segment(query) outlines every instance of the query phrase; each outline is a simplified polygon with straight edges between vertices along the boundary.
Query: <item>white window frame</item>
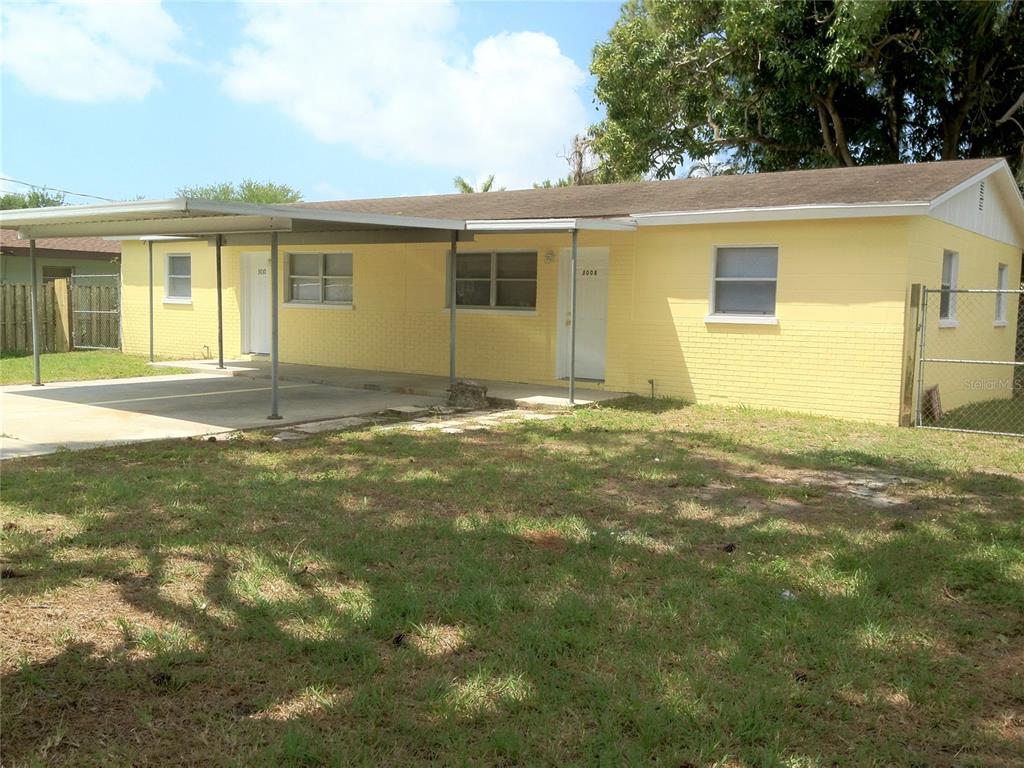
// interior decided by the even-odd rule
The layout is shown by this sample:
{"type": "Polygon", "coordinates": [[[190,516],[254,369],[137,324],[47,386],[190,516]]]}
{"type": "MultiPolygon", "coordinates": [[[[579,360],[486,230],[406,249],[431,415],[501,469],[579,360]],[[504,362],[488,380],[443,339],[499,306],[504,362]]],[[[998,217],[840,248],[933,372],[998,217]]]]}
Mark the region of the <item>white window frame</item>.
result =
{"type": "MultiPolygon", "coordinates": [[[[1007,312],[1008,301],[1007,301],[1008,293],[997,293],[995,296],[995,309],[994,326],[999,327],[1004,327],[1008,325],[1007,312]]],[[[1007,291],[1009,284],[1009,266],[1005,263],[999,263],[997,266],[997,275],[996,288],[1000,291],[1007,291]]]]}
{"type": "Polygon", "coordinates": [[[192,304],[193,280],[193,260],[191,252],[169,252],[165,254],[164,264],[165,268],[164,291],[164,303],[181,304],[192,304]],[[175,275],[171,273],[171,262],[174,257],[186,257],[189,261],[189,275],[175,275]],[[189,296],[174,295],[170,293],[171,277],[178,279],[188,279],[189,287],[189,296]]]}
{"type": "Polygon", "coordinates": [[[940,328],[954,328],[958,327],[957,312],[957,294],[959,266],[959,253],[949,249],[944,249],[941,265],[940,284],[939,319],[938,324],[940,328]],[[946,274],[947,257],[950,264],[950,276],[947,283],[946,274]],[[945,312],[943,308],[943,297],[947,299],[945,312]]]}
{"type": "MultiPolygon", "coordinates": [[[[537,299],[539,284],[539,253],[535,250],[525,249],[521,250],[504,249],[502,250],[474,251],[457,251],[453,260],[451,252],[448,257],[448,268],[445,307],[450,308],[451,298],[448,294],[453,270],[458,257],[489,255],[490,261],[489,292],[489,305],[479,305],[457,304],[457,311],[505,313],[535,313],[537,308],[537,299]],[[534,302],[532,306],[520,307],[497,304],[497,289],[499,281],[516,282],[531,282],[535,284],[534,302]],[[518,255],[532,255],[535,259],[535,278],[497,278],[498,256],[503,254],[518,255]]],[[[455,281],[480,282],[486,278],[461,278],[456,277],[455,281]]]]}
{"type": "Polygon", "coordinates": [[[777,325],[778,285],[778,273],[782,255],[782,248],[776,243],[739,243],[737,244],[717,244],[712,247],[711,260],[708,314],[705,318],[705,323],[749,324],[754,325],[777,325]],[[776,287],[775,305],[771,313],[733,313],[719,312],[717,308],[717,285],[720,280],[732,282],[774,282],[776,287]],[[774,278],[717,278],[717,268],[719,251],[725,249],[763,249],[770,248],[776,250],[776,272],[774,278]]]}
{"type": "MultiPolygon", "coordinates": [[[[316,252],[294,251],[285,254],[286,267],[285,272],[285,305],[309,307],[331,307],[352,308],[354,304],[354,283],[355,261],[354,256],[351,252],[343,251],[330,251],[316,252]],[[319,283],[320,300],[308,300],[296,299],[292,297],[292,256],[319,256],[317,279],[319,283]],[[348,301],[330,301],[325,299],[325,289],[328,280],[337,282],[347,280],[351,286],[352,299],[348,301]],[[348,256],[352,262],[351,275],[326,275],[326,262],[328,256],[348,256]]],[[[304,276],[299,276],[313,279],[314,275],[304,276]]]]}

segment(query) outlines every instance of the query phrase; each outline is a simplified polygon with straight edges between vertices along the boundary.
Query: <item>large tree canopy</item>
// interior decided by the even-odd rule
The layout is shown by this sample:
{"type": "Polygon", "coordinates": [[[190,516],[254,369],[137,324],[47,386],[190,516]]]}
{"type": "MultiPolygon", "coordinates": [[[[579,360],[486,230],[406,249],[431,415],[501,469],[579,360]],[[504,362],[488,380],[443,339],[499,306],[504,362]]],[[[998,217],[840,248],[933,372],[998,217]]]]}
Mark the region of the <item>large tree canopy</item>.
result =
{"type": "Polygon", "coordinates": [[[592,70],[597,77],[596,95],[606,106],[606,119],[591,129],[605,178],[613,179],[645,174],[661,178],[673,176],[686,157],[699,158],[729,153],[740,167],[758,170],[900,162],[1006,155],[1020,179],[1024,157],[1024,122],[1021,98],[1024,93],[1024,0],[984,0],[976,2],[876,2],[872,0],[630,0],[606,40],[595,48],[592,70]]]}
{"type": "Polygon", "coordinates": [[[259,182],[252,179],[245,179],[238,184],[228,182],[180,187],[177,191],[178,196],[214,200],[266,204],[298,202],[302,200],[301,192],[288,185],[269,182],[259,182]]]}
{"type": "Polygon", "coordinates": [[[14,192],[3,193],[0,197],[0,210],[5,210],[60,206],[65,204],[65,194],[59,191],[33,187],[24,193],[14,192]]]}

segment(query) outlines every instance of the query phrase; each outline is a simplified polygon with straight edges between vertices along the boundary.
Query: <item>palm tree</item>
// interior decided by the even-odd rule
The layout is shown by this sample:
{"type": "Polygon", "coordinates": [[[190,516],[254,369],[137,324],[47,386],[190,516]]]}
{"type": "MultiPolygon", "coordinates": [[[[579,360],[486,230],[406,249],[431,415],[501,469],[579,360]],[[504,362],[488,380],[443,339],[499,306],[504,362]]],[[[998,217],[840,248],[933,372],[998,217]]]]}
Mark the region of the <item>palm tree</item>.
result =
{"type": "Polygon", "coordinates": [[[742,172],[742,169],[734,162],[730,160],[722,161],[717,161],[711,156],[693,161],[688,170],[687,178],[702,178],[727,175],[734,175],[742,172]]]}
{"type": "Polygon", "coordinates": [[[500,191],[505,191],[504,187],[493,190],[495,176],[492,174],[482,182],[479,189],[474,188],[473,185],[461,176],[456,176],[453,181],[455,188],[459,193],[466,194],[471,194],[479,192],[500,191]]]}

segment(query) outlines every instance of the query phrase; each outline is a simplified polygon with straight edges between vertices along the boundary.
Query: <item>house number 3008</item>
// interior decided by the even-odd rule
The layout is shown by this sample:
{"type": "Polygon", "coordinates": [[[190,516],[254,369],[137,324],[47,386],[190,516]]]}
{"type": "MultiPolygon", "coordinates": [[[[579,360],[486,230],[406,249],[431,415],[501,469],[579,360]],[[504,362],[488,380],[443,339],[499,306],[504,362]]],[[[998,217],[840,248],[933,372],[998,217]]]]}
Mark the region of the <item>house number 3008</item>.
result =
{"type": "Polygon", "coordinates": [[[267,269],[263,268],[259,268],[257,271],[258,276],[259,275],[263,275],[267,274],[267,269]]]}
{"type": "Polygon", "coordinates": [[[599,273],[597,269],[585,269],[580,272],[580,276],[595,276],[599,273]]]}

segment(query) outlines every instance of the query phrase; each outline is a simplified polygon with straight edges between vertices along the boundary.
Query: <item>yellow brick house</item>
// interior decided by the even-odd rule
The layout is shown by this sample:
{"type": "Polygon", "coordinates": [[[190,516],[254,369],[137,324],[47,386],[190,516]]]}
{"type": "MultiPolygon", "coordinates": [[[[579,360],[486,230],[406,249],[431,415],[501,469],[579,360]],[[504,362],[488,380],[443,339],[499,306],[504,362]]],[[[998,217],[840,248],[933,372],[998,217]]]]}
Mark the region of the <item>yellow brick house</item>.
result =
{"type": "MultiPolygon", "coordinates": [[[[223,354],[230,359],[272,352],[275,302],[280,362],[444,376],[450,371],[451,291],[456,295],[455,374],[460,378],[551,384],[564,383],[574,358],[577,386],[816,413],[893,424],[906,420],[918,333],[910,286],[1019,287],[1024,236],[1024,202],[1004,160],[994,159],[792,172],[490,193],[303,203],[250,212],[261,222],[225,224],[223,237],[212,219],[191,230],[125,219],[121,232],[108,220],[103,233],[123,236],[123,351],[146,355],[150,344],[161,357],[216,357],[218,349],[218,240],[223,354]],[[291,217],[345,217],[345,227],[286,224],[273,234],[280,256],[275,277],[267,235],[276,220],[291,217]],[[363,223],[373,220],[409,221],[409,229],[382,233],[363,223]],[[423,222],[449,222],[428,230],[423,222]]],[[[1019,302],[1010,302],[998,323],[962,329],[934,312],[925,321],[951,345],[983,346],[993,360],[1014,360],[1019,302]]],[[[952,381],[935,381],[952,408],[975,397],[952,381]]]]}

